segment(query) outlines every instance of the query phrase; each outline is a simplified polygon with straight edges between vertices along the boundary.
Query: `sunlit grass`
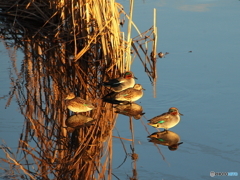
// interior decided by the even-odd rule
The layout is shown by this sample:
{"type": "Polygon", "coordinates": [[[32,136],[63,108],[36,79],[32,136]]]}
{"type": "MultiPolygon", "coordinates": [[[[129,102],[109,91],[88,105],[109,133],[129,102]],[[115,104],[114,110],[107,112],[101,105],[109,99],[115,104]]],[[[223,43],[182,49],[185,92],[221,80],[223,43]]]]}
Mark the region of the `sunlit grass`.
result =
{"type": "MultiPolygon", "coordinates": [[[[20,71],[16,67],[16,58],[12,58],[12,67],[11,75],[12,87],[7,106],[11,104],[11,99],[15,96],[21,112],[25,118],[24,128],[20,138],[19,153],[21,152],[21,158],[13,157],[9,151],[4,151],[10,163],[23,171],[24,176],[28,179],[95,179],[112,179],[112,133],[117,115],[113,109],[112,104],[104,102],[101,98],[109,91],[101,84],[108,79],[119,76],[125,71],[130,70],[134,55],[140,58],[151,81],[156,83],[156,27],[154,26],[134,39],[131,38],[131,27],[136,26],[132,21],[132,7],[129,16],[126,16],[128,20],[128,31],[125,39],[124,33],[120,31],[120,13],[126,15],[121,5],[113,0],[105,0],[101,1],[89,0],[63,1],[55,0],[21,1],[9,0],[0,2],[2,21],[12,25],[1,29],[0,33],[5,42],[6,47],[12,52],[14,48],[23,50],[24,56],[20,71]],[[70,130],[64,123],[71,114],[66,108],[64,101],[65,95],[71,91],[78,96],[91,101],[97,108],[91,111],[81,114],[91,117],[95,120],[92,125],[70,130]],[[152,48],[147,47],[148,42],[152,44],[152,48]],[[131,55],[131,47],[136,53],[131,55]]],[[[132,137],[130,141],[134,142],[134,131],[131,127],[132,137]]],[[[131,8],[134,2],[131,1],[131,8]]]]}

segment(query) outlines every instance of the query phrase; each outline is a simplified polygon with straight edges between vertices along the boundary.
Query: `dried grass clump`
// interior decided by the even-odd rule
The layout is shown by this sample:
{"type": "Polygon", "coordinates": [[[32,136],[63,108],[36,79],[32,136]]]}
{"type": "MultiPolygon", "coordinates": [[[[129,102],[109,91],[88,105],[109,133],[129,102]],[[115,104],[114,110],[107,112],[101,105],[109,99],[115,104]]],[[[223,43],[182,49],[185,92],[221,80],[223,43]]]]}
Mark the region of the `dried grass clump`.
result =
{"type": "MultiPolygon", "coordinates": [[[[0,7],[1,22],[6,25],[0,28],[0,33],[9,51],[13,67],[11,73],[12,87],[7,105],[9,106],[14,95],[25,118],[25,125],[20,139],[19,150],[22,154],[21,159],[16,160],[9,152],[5,151],[10,164],[22,170],[26,179],[111,179],[112,173],[111,163],[112,159],[112,133],[117,115],[114,111],[111,104],[103,102],[101,98],[107,93],[101,83],[107,79],[118,76],[123,72],[130,69],[132,58],[130,51],[132,45],[137,55],[141,57],[138,47],[144,50],[145,60],[142,61],[151,80],[155,83],[156,77],[155,65],[156,59],[156,44],[153,43],[153,51],[146,51],[138,39],[134,41],[130,38],[131,16],[129,18],[129,30],[126,41],[119,28],[120,22],[120,13],[124,13],[121,5],[112,0],[97,1],[93,0],[74,0],[70,1],[46,0],[23,1],[19,0],[1,0],[0,7]],[[94,118],[94,125],[69,130],[65,124],[65,120],[70,116],[70,112],[66,109],[64,102],[65,94],[72,91],[78,96],[90,100],[97,105],[97,109],[82,114],[94,118]],[[15,50],[19,48],[23,50],[25,56],[19,72],[16,66],[15,50]]],[[[153,27],[147,32],[154,32],[148,36],[142,35],[138,37],[145,37],[146,44],[150,42],[156,42],[156,32],[153,27]]]]}

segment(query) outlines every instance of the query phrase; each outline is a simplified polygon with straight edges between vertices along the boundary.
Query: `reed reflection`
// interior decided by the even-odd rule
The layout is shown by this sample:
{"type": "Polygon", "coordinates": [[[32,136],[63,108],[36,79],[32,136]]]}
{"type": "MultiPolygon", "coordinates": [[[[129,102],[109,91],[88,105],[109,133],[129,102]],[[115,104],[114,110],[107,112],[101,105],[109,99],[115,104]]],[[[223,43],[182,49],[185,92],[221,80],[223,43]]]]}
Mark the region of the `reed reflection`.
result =
{"type": "MultiPolygon", "coordinates": [[[[16,66],[16,59],[12,58],[11,78],[12,84],[8,106],[15,95],[21,113],[26,119],[20,139],[19,152],[19,159],[14,160],[12,165],[23,171],[24,175],[31,179],[111,179],[112,173],[112,133],[117,115],[114,111],[113,104],[107,103],[101,99],[107,94],[103,82],[118,77],[123,73],[130,70],[132,56],[130,52],[130,43],[136,51],[140,45],[148,62],[142,61],[144,67],[152,82],[156,82],[156,27],[152,28],[140,35],[141,39],[125,41],[119,29],[119,13],[123,11],[123,7],[114,1],[93,1],[89,2],[81,1],[42,1],[28,3],[28,1],[19,2],[9,1],[0,2],[1,14],[7,16],[1,19],[7,26],[0,29],[1,36],[4,40],[7,49],[21,49],[24,55],[20,71],[16,66]],[[71,92],[83,100],[71,101],[75,97],[70,97],[65,101],[65,92],[71,92]],[[153,43],[153,49],[147,51],[141,44],[153,43]],[[74,112],[82,113],[71,116],[71,112],[67,108],[74,112]],[[93,111],[92,104],[96,105],[93,111]],[[90,103],[84,100],[91,100],[90,103]]],[[[132,102],[136,100],[131,98],[125,100],[132,102]]],[[[10,157],[11,153],[6,152],[10,157]]]]}
{"type": "MultiPolygon", "coordinates": [[[[25,55],[20,74],[16,68],[12,68],[12,78],[13,86],[10,99],[11,100],[15,94],[21,112],[25,118],[25,125],[20,139],[19,152],[25,156],[16,161],[15,167],[21,167],[26,175],[32,179],[48,179],[53,176],[56,179],[93,179],[94,172],[96,172],[95,177],[97,179],[112,174],[106,173],[107,170],[111,171],[110,163],[112,152],[111,144],[112,140],[112,133],[115,123],[116,114],[113,110],[112,104],[105,103],[101,99],[105,92],[105,87],[102,87],[103,77],[99,78],[99,74],[108,72],[99,68],[89,56],[88,62],[85,56],[83,60],[75,62],[71,59],[68,59],[68,54],[71,50],[71,44],[61,44],[57,39],[54,44],[51,38],[43,38],[39,35],[34,38],[26,37],[28,41],[23,41],[20,35],[17,40],[24,49],[25,55]],[[77,101],[65,101],[65,92],[72,92],[78,96],[77,101]],[[82,114],[70,115],[71,113],[67,108],[67,106],[70,110],[82,114]],[[93,108],[92,104],[98,104],[93,111],[89,111],[93,108]],[[91,105],[85,100],[86,99],[91,99],[91,105]],[[109,142],[106,149],[104,142],[109,142]],[[33,166],[27,162],[35,162],[33,166]]],[[[104,61],[105,67],[109,66],[104,61]]],[[[115,73],[120,73],[117,69],[115,73]]],[[[13,61],[13,64],[17,63],[13,61]]]]}
{"type": "MultiPolygon", "coordinates": [[[[114,127],[117,114],[114,111],[113,104],[104,102],[101,98],[106,95],[106,87],[102,86],[105,76],[108,72],[103,67],[108,67],[103,60],[99,67],[90,56],[87,62],[84,55],[83,60],[74,62],[72,59],[67,58],[71,47],[66,44],[60,44],[56,39],[56,43],[49,39],[43,38],[40,36],[35,36],[34,40],[29,37],[27,42],[21,39],[16,39],[24,49],[25,55],[20,74],[16,68],[12,68],[12,82],[13,86],[9,100],[10,102],[15,94],[21,112],[25,118],[25,125],[20,139],[19,152],[25,156],[19,159],[17,164],[13,163],[15,167],[23,169],[25,175],[33,179],[41,178],[46,180],[53,176],[57,179],[99,179],[112,176],[111,172],[112,150],[112,131],[114,127]],[[82,110],[77,109],[65,101],[65,92],[72,92],[80,98],[84,100],[91,100],[91,104],[95,104],[95,110],[88,109],[82,110]],[[72,111],[77,112],[82,114],[71,115],[67,107],[72,111]],[[35,162],[33,166],[27,162],[35,162]]],[[[134,103],[127,105],[126,109],[133,109],[128,111],[129,115],[138,120],[142,115],[142,108],[134,103]]],[[[121,74],[116,68],[115,73],[121,74]]],[[[84,102],[82,107],[88,103],[84,102]]],[[[15,64],[14,59],[11,63],[15,64]]]]}
{"type": "Polygon", "coordinates": [[[149,137],[148,135],[149,141],[150,142],[151,142],[155,144],[160,144],[164,146],[168,146],[168,149],[172,151],[174,151],[178,149],[179,145],[180,145],[184,142],[180,142],[180,136],[176,133],[172,131],[166,130],[160,132],[156,132],[152,133],[149,137]]]}

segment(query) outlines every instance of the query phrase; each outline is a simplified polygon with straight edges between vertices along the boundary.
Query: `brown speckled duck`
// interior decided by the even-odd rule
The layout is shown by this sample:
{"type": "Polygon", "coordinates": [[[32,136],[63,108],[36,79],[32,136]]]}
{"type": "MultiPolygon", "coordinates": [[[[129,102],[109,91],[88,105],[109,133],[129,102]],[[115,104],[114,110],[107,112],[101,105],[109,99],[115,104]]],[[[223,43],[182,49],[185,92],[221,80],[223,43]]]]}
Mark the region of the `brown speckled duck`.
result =
{"type": "Polygon", "coordinates": [[[79,97],[75,97],[75,94],[73,93],[69,93],[65,99],[66,101],[66,105],[68,109],[74,112],[86,112],[91,110],[95,108],[91,102],[87,100],[85,100],[79,97]]]}
{"type": "Polygon", "coordinates": [[[142,86],[139,84],[135,84],[133,88],[129,88],[117,93],[116,92],[115,99],[115,100],[120,101],[127,101],[131,103],[136,101],[140,99],[143,95],[143,90],[144,90],[142,86]]]}

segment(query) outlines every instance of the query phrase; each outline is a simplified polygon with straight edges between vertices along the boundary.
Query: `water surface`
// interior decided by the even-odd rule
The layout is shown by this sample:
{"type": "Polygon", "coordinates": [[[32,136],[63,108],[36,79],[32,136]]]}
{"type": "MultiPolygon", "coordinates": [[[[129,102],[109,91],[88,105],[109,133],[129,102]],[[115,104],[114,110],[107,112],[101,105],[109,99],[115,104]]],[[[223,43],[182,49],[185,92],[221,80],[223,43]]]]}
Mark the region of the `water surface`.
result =
{"type": "MultiPolygon", "coordinates": [[[[157,66],[158,70],[157,93],[157,97],[153,99],[151,84],[141,70],[140,63],[136,60],[132,68],[139,80],[137,82],[142,84],[146,90],[145,96],[137,102],[142,105],[145,112],[144,123],[148,119],[167,111],[169,107],[177,107],[183,115],[180,124],[171,129],[180,136],[183,143],[176,151],[169,151],[167,147],[159,145],[167,161],[164,161],[155,146],[147,141],[148,135],[140,121],[134,121],[136,144],[141,143],[135,147],[135,151],[139,154],[139,160],[137,161],[138,179],[185,179],[213,179],[209,175],[210,171],[221,172],[239,172],[240,166],[240,149],[239,130],[240,122],[236,117],[235,110],[239,109],[240,85],[238,78],[240,75],[239,47],[240,37],[238,18],[240,14],[239,7],[240,1],[184,1],[152,1],[136,2],[134,16],[134,20],[140,30],[144,31],[152,25],[152,9],[157,8],[158,44],[158,52],[170,52],[163,58],[158,60],[157,66]]],[[[132,136],[128,133],[129,125],[127,118],[120,114],[117,126],[122,136],[130,138],[132,136]]],[[[119,175],[132,174],[130,161],[126,166],[122,168],[121,173],[117,168],[114,172],[119,175]]],[[[153,127],[148,127],[149,132],[152,133],[156,131],[153,127]]],[[[213,178],[215,179],[227,179],[231,177],[216,177],[213,178]]],[[[121,144],[116,142],[115,153],[121,144]]],[[[240,176],[230,178],[238,180],[240,176]]],[[[127,5],[127,0],[122,2],[127,5]]],[[[116,158],[114,161],[117,167],[116,158]]]]}
{"type": "MultiPolygon", "coordinates": [[[[157,97],[153,98],[151,83],[144,73],[144,69],[137,58],[132,66],[132,70],[138,78],[137,82],[143,85],[146,90],[144,97],[136,102],[144,108],[145,115],[139,120],[134,120],[135,153],[139,154],[139,158],[136,162],[137,178],[142,180],[149,179],[161,179],[168,180],[177,179],[181,180],[204,179],[231,179],[227,177],[210,177],[210,171],[221,172],[240,172],[240,146],[239,131],[240,121],[236,118],[239,107],[240,89],[239,79],[240,75],[239,47],[240,43],[240,26],[239,21],[240,13],[239,8],[240,2],[236,0],[215,0],[193,1],[187,0],[179,1],[175,0],[167,1],[139,1],[135,3],[134,14],[134,21],[142,32],[152,27],[152,14],[153,8],[157,8],[158,44],[158,52],[170,52],[166,57],[157,60],[158,77],[157,86],[157,97]],[[159,145],[162,156],[153,144],[148,142],[147,136],[149,135],[144,126],[146,126],[150,134],[157,130],[146,125],[148,119],[167,111],[170,107],[177,107],[184,115],[178,125],[171,130],[179,135],[183,144],[175,151],[169,151],[166,146],[159,145]]],[[[14,100],[9,108],[5,107],[10,86],[9,71],[10,63],[8,54],[1,42],[0,51],[2,62],[0,69],[1,76],[0,95],[1,99],[0,114],[0,137],[13,149],[17,147],[24,119],[18,110],[17,104],[14,100]]],[[[134,165],[129,155],[126,161],[121,167],[117,168],[124,161],[125,153],[119,140],[114,138],[113,173],[120,179],[129,179],[133,174],[132,169],[134,165]]],[[[128,139],[132,138],[129,128],[129,118],[120,114],[116,126],[121,136],[128,139]]],[[[127,153],[131,153],[130,142],[124,141],[127,153]]],[[[119,1],[125,6],[127,11],[128,1],[119,1]]],[[[17,60],[21,61],[23,56],[18,55],[17,60]]],[[[239,176],[231,178],[239,180],[239,176]]],[[[5,157],[1,151],[0,157],[5,157]]],[[[118,135],[116,129],[113,134],[118,135]]]]}

